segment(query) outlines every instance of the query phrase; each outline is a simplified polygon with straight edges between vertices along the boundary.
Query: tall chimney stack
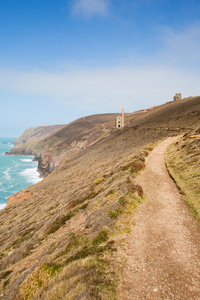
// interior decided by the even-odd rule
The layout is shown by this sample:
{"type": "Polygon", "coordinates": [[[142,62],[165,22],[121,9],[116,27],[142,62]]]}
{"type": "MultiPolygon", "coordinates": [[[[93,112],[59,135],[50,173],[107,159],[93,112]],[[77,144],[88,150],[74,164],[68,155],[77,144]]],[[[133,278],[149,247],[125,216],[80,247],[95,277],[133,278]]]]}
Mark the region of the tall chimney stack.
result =
{"type": "Polygon", "coordinates": [[[122,119],[121,126],[122,127],[124,127],[124,109],[122,109],[122,117],[121,121],[122,119]]]}

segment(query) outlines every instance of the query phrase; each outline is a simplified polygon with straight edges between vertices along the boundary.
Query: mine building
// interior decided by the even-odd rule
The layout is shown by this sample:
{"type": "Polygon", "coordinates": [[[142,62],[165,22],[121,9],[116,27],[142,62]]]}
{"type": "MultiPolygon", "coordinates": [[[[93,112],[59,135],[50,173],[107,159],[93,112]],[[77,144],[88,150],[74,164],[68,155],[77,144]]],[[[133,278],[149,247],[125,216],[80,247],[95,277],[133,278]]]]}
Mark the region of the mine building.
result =
{"type": "Polygon", "coordinates": [[[179,100],[183,99],[182,98],[182,94],[180,93],[176,93],[174,97],[173,98],[174,101],[179,100]]]}
{"type": "Polygon", "coordinates": [[[115,121],[115,127],[118,129],[120,129],[124,127],[124,109],[122,109],[122,115],[117,117],[115,121]]]}

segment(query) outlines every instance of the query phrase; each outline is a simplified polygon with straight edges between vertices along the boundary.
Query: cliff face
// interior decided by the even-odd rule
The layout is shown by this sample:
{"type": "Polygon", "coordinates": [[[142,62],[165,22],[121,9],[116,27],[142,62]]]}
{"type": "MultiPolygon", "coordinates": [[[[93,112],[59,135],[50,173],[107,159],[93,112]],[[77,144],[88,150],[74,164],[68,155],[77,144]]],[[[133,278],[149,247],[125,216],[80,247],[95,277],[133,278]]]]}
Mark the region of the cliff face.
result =
{"type": "MultiPolygon", "coordinates": [[[[58,151],[54,156],[64,160],[61,165],[42,181],[35,185],[28,188],[11,198],[8,206],[0,212],[0,292],[2,299],[89,299],[117,299],[117,290],[122,274],[122,265],[125,258],[120,256],[125,245],[133,223],[133,216],[135,208],[144,200],[141,186],[138,185],[137,178],[140,171],[145,168],[145,158],[157,143],[169,136],[186,133],[200,124],[200,96],[192,99],[186,99],[176,103],[169,103],[165,105],[126,116],[127,126],[120,130],[112,130],[112,125],[115,121],[100,122],[96,116],[76,121],[63,128],[50,137],[39,142],[37,152],[41,157],[41,161],[48,166],[51,159],[47,154],[52,155],[58,151]],[[74,151],[71,157],[67,151],[74,151]],[[96,122],[91,121],[96,118],[96,122]]],[[[195,143],[189,143],[188,153],[191,153],[191,147],[198,147],[197,137],[193,137],[195,143]]],[[[180,142],[180,151],[184,150],[180,142]]],[[[193,162],[191,155],[191,167],[193,162]]]]}

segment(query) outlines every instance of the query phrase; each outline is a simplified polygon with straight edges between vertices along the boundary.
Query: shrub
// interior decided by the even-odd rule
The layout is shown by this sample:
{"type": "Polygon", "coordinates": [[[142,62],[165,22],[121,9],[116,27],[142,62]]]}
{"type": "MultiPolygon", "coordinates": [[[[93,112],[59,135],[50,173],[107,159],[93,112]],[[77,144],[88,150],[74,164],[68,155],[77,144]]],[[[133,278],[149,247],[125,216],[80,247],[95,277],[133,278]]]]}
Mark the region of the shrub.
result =
{"type": "Polygon", "coordinates": [[[102,243],[107,241],[109,239],[108,234],[108,232],[104,230],[103,230],[101,231],[100,231],[97,237],[93,240],[92,244],[94,245],[98,245],[102,243]]]}
{"type": "Polygon", "coordinates": [[[98,179],[94,180],[94,184],[97,185],[101,183],[101,182],[105,180],[105,177],[99,177],[101,178],[96,178],[98,179]]]}
{"type": "Polygon", "coordinates": [[[67,221],[72,218],[75,214],[77,212],[73,211],[70,211],[67,215],[63,215],[59,216],[51,223],[46,226],[44,233],[46,235],[56,232],[59,228],[63,226],[66,222],[67,221]]]}
{"type": "Polygon", "coordinates": [[[125,197],[121,196],[123,197],[120,197],[119,201],[118,199],[118,203],[122,206],[126,206],[128,203],[128,202],[125,197]]]}
{"type": "Polygon", "coordinates": [[[109,212],[109,215],[111,219],[115,219],[124,212],[123,211],[121,208],[116,208],[118,209],[109,212]]]}
{"type": "Polygon", "coordinates": [[[136,193],[137,192],[139,197],[141,197],[142,199],[143,195],[143,190],[141,186],[137,184],[131,183],[128,185],[128,192],[132,193],[136,193]]]}
{"type": "Polygon", "coordinates": [[[135,173],[145,168],[145,163],[141,160],[136,160],[138,161],[134,161],[127,164],[123,166],[121,166],[121,170],[124,170],[122,171],[130,169],[132,170],[130,171],[135,173]]]}
{"type": "Polygon", "coordinates": [[[4,279],[8,276],[10,276],[8,275],[12,273],[12,270],[7,270],[0,273],[0,280],[3,279],[4,279]]]}

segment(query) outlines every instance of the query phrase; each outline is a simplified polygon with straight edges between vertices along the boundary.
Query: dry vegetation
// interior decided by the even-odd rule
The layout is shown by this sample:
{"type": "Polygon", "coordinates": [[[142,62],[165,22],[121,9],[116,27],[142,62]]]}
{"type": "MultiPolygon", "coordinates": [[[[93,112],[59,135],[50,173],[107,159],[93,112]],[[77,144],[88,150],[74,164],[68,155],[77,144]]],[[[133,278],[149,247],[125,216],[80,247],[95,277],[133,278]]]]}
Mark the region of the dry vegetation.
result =
{"type": "Polygon", "coordinates": [[[44,181],[28,189],[34,196],[18,204],[14,204],[4,210],[1,215],[1,220],[4,220],[4,226],[9,226],[9,231],[2,232],[1,237],[3,244],[1,248],[2,257],[1,268],[5,270],[2,276],[1,290],[7,298],[6,290],[14,295],[15,299],[58,299],[75,299],[79,294],[84,299],[115,299],[119,280],[118,267],[115,258],[120,241],[129,231],[128,215],[132,213],[139,202],[143,201],[142,188],[135,183],[135,178],[140,170],[145,167],[144,160],[149,150],[140,151],[135,155],[124,156],[122,151],[117,148],[111,154],[107,154],[106,162],[103,151],[98,158],[93,159],[93,149],[84,154],[84,162],[82,156],[73,160],[71,164],[67,163],[62,166],[60,170],[47,177],[44,181]],[[115,156],[119,158],[119,153],[121,157],[113,166],[111,162],[115,156]],[[8,213],[12,218],[7,222],[6,217],[8,213]]]}
{"type": "MultiPolygon", "coordinates": [[[[148,111],[139,112],[137,116],[138,128],[136,123],[134,114],[127,117],[129,125],[121,130],[113,130],[99,141],[62,163],[60,167],[36,185],[24,190],[30,192],[32,196],[18,203],[9,206],[0,212],[0,294],[3,299],[106,299],[117,299],[117,292],[121,276],[121,264],[123,259],[118,250],[122,247],[131,226],[131,217],[137,205],[144,200],[142,187],[137,184],[137,176],[145,167],[145,158],[157,143],[168,136],[193,129],[196,123],[195,117],[181,127],[174,128],[177,117],[174,113],[170,117],[169,110],[170,105],[174,108],[174,103],[166,104],[167,113],[164,115],[164,106],[148,111]],[[162,126],[148,126],[147,123],[155,120],[155,116],[162,114],[162,126]],[[174,121],[171,129],[167,124],[169,118],[174,121]]],[[[193,98],[195,100],[179,102],[178,116],[182,108],[182,117],[185,121],[192,111],[200,112],[200,98],[193,98]]]]}
{"type": "Polygon", "coordinates": [[[175,143],[169,147],[166,157],[166,161],[169,171],[171,175],[174,179],[180,190],[187,202],[193,214],[200,224],[200,127],[195,130],[187,134],[186,134],[175,143]]]}

